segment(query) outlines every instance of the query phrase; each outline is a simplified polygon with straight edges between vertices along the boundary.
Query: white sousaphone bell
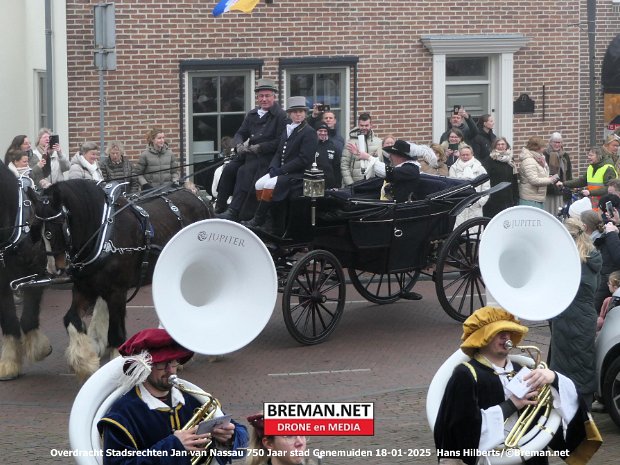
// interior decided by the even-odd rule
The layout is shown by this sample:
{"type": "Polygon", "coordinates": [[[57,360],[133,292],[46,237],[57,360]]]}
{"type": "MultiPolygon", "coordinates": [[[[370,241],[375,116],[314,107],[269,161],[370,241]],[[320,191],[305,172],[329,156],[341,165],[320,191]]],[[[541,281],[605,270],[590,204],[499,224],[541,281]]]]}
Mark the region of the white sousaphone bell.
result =
{"type": "MultiPolygon", "coordinates": [[[[557,219],[542,209],[526,206],[517,206],[502,211],[489,222],[481,236],[479,252],[479,264],[487,295],[487,305],[500,306],[523,320],[538,321],[550,319],[564,311],[574,299],[580,283],[581,265],[578,251],[571,235],[557,219]]],[[[429,426],[433,429],[447,383],[457,365],[468,360],[468,356],[459,349],[444,362],[435,375],[429,387],[426,407],[429,426]]],[[[544,449],[561,423],[561,416],[553,408],[547,417],[543,416],[538,421],[539,427],[534,427],[519,441],[518,448],[524,453],[544,449]]],[[[488,457],[493,465],[521,463],[521,456],[505,454],[501,456],[488,457]]],[[[509,355],[512,359],[523,365],[533,365],[533,359],[519,355],[509,355]]]]}
{"type": "MultiPolygon", "coordinates": [[[[212,355],[225,354],[242,348],[258,336],[269,320],[277,299],[277,274],[269,252],[261,240],[250,230],[236,223],[225,220],[211,219],[191,224],[177,233],[164,248],[159,258],[154,272],[152,288],[154,305],[161,324],[178,343],[197,353],[212,355]]],[[[74,457],[79,465],[102,465],[102,457],[88,456],[88,451],[101,451],[101,443],[96,424],[115,400],[123,394],[118,383],[123,376],[123,358],[117,357],[102,367],[89,378],[77,395],[72,408],[69,425],[69,436],[71,447],[84,455],[74,457]]],[[[192,383],[182,381],[189,389],[200,390],[192,383]]],[[[195,395],[202,404],[203,400],[199,395],[195,395]]]]}

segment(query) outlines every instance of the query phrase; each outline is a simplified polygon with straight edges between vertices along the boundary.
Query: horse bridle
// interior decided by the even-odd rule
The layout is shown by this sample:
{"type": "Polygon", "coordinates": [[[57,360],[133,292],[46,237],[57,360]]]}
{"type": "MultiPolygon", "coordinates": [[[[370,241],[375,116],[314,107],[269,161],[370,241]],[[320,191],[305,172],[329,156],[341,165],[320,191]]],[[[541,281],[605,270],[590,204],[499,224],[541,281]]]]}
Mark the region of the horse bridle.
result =
{"type": "Polygon", "coordinates": [[[0,264],[3,268],[6,266],[4,258],[5,253],[17,247],[20,242],[24,239],[24,234],[27,234],[30,230],[30,225],[28,221],[24,221],[25,216],[29,216],[29,212],[32,205],[31,201],[28,199],[24,199],[24,193],[26,188],[31,186],[32,181],[28,178],[20,177],[18,180],[19,187],[18,192],[18,206],[15,224],[9,228],[13,231],[9,239],[0,245],[0,264]]]}
{"type": "MultiPolygon", "coordinates": [[[[63,205],[58,213],[57,213],[47,217],[41,217],[35,213],[34,217],[38,220],[42,222],[44,233],[43,232],[44,239],[51,240],[51,234],[45,227],[47,223],[57,224],[61,224],[62,235],[68,250],[71,246],[71,236],[68,224],[68,211],[63,205]]],[[[46,249],[46,256],[54,256],[66,251],[64,250],[53,250],[47,251],[46,249]]],[[[41,203],[49,204],[49,199],[43,199],[41,203]]]]}

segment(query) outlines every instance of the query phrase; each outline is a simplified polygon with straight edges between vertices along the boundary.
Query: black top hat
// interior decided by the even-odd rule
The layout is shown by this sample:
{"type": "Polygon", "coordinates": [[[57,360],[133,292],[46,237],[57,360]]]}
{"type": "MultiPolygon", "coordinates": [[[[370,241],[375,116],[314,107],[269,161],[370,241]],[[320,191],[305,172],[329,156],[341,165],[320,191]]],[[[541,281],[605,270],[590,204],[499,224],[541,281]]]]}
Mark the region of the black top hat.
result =
{"type": "Polygon", "coordinates": [[[257,82],[256,86],[254,90],[257,92],[261,90],[270,90],[274,92],[278,92],[277,88],[274,81],[270,79],[258,79],[257,82]]]}
{"type": "Polygon", "coordinates": [[[392,146],[384,147],[383,150],[388,153],[395,154],[399,155],[403,157],[413,159],[413,157],[410,152],[410,144],[403,140],[396,140],[392,146]]]}

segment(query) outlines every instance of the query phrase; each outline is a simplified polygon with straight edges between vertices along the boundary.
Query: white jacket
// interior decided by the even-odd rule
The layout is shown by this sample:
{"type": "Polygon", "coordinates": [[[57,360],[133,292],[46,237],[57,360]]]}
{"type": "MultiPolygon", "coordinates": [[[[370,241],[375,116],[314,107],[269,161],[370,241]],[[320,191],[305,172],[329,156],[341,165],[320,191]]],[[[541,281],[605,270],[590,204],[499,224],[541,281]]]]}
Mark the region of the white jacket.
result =
{"type": "MultiPolygon", "coordinates": [[[[449,177],[459,179],[464,179],[471,180],[483,174],[486,174],[486,170],[478,160],[473,158],[466,162],[464,162],[459,158],[450,168],[449,173],[449,177]]],[[[482,208],[486,203],[488,199],[488,196],[484,196],[477,201],[458,215],[455,223],[455,227],[469,219],[483,216],[482,208]]],[[[490,188],[490,181],[487,181],[476,188],[476,192],[481,192],[490,188]]]]}

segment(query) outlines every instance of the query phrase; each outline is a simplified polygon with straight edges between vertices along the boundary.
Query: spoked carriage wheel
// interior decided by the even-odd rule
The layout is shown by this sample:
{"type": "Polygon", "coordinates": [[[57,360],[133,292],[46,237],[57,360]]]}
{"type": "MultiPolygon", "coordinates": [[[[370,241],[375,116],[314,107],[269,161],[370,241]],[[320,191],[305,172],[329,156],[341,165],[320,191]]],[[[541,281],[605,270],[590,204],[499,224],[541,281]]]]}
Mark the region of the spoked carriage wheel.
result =
{"type": "Polygon", "coordinates": [[[466,221],[458,226],[445,240],[437,260],[435,275],[436,292],[440,303],[448,315],[461,323],[477,309],[485,305],[485,286],[479,269],[478,256],[481,235],[490,219],[485,217],[477,217],[466,221]]]}
{"type": "Polygon", "coordinates": [[[343,269],[336,257],[329,252],[321,250],[314,250],[300,258],[290,270],[286,284],[283,290],[282,309],[285,323],[289,332],[294,339],[303,344],[310,345],[322,342],[333,332],[344,311],[346,288],[343,269]]]}
{"type": "Polygon", "coordinates": [[[354,288],[368,301],[378,304],[386,304],[396,302],[401,298],[403,293],[410,291],[418,280],[420,274],[419,270],[397,273],[389,273],[381,274],[361,271],[349,268],[348,273],[354,288]]]}

